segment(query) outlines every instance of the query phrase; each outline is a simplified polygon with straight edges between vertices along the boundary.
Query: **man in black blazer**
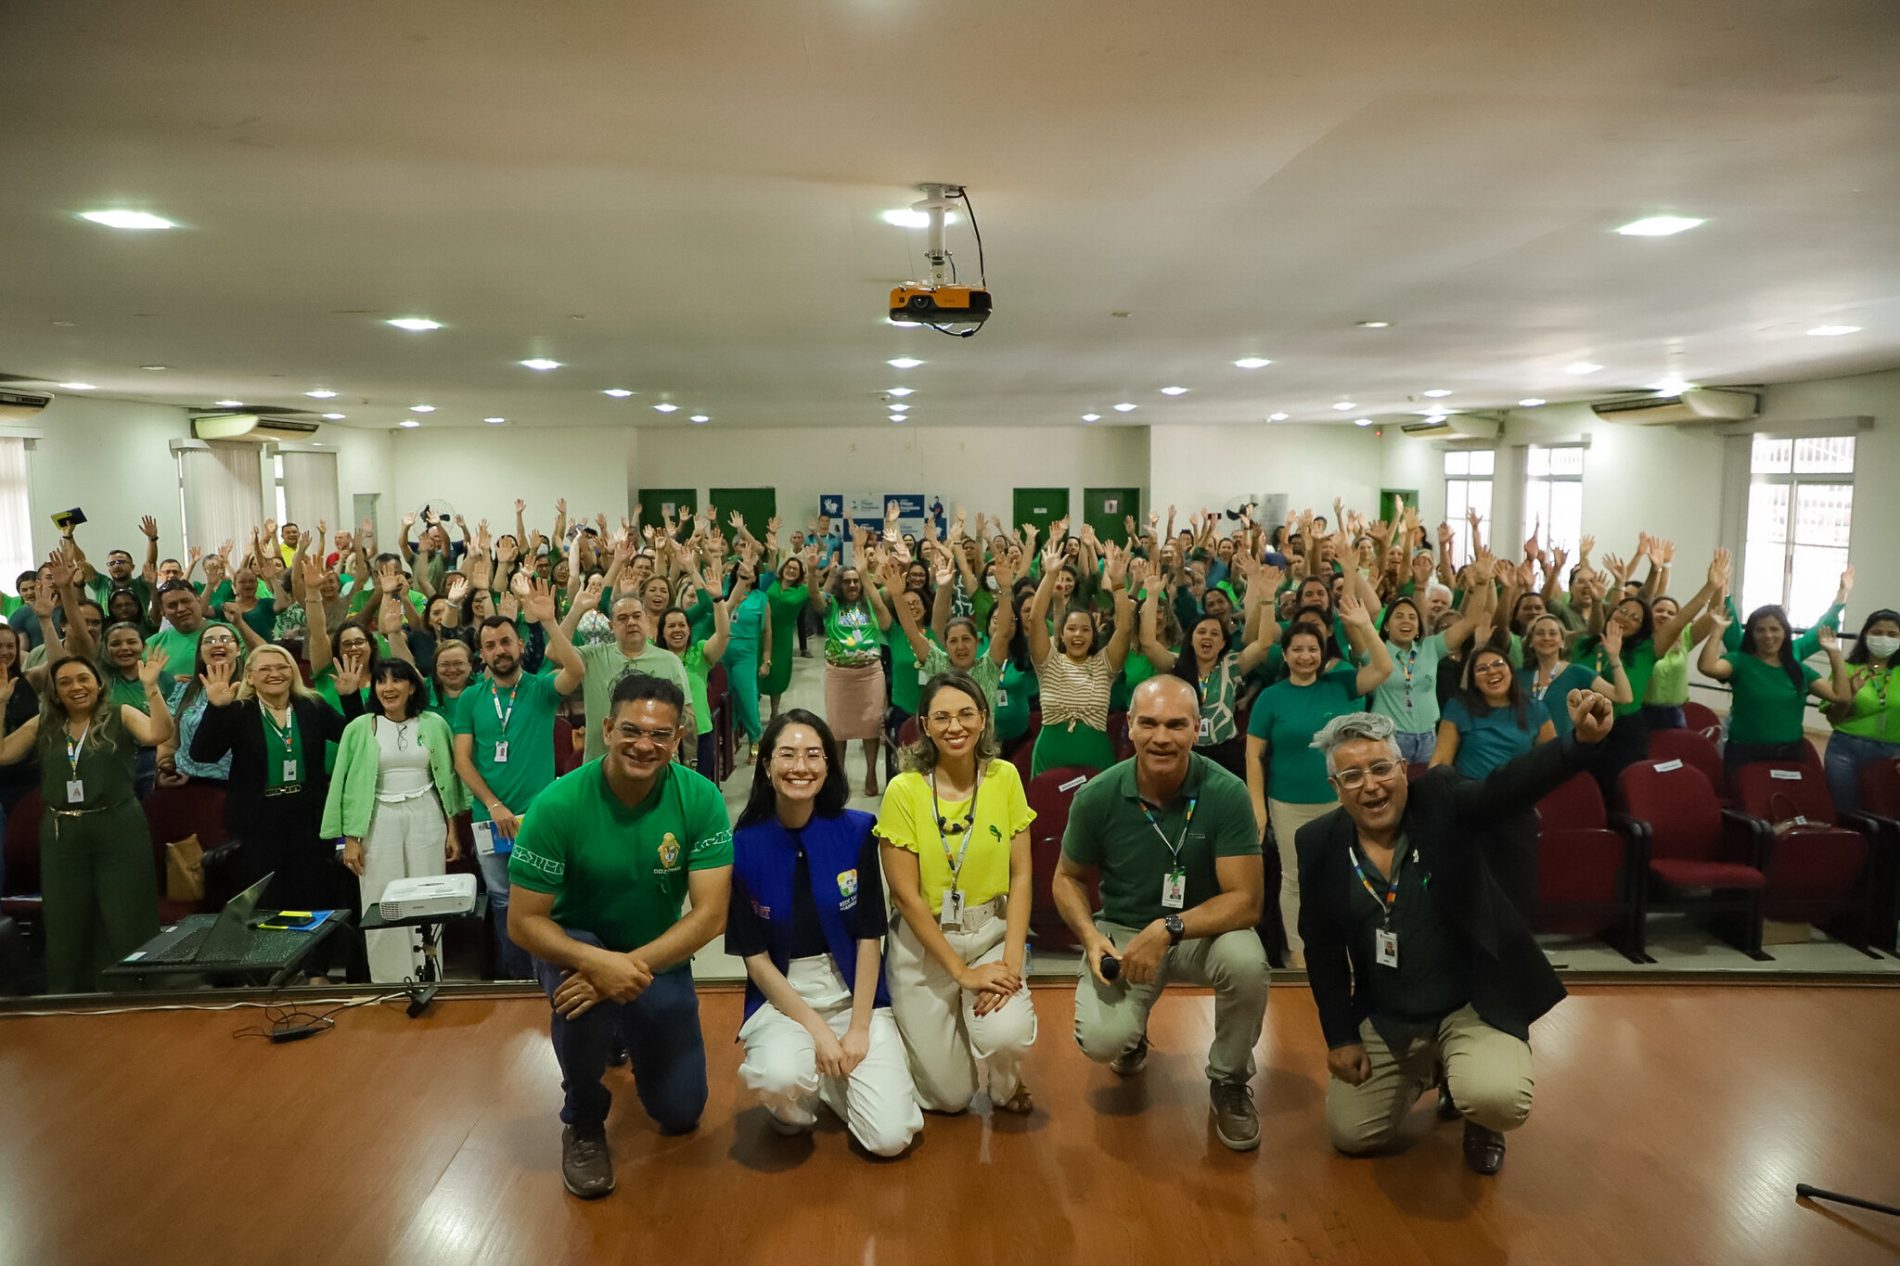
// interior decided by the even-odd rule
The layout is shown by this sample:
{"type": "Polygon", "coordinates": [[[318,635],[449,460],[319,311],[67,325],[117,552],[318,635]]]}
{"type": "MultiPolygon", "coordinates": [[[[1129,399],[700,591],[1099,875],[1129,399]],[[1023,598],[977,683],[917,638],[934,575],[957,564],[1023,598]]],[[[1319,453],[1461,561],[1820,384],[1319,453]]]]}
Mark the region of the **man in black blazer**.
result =
{"type": "Polygon", "coordinates": [[[1614,719],[1610,700],[1590,691],[1572,691],[1567,701],[1575,733],[1544,745],[1477,782],[1440,766],[1410,785],[1389,717],[1360,711],[1336,718],[1315,735],[1341,806],[1297,832],[1301,930],[1309,978],[1328,1047],[1327,1128],[1336,1149],[1354,1155],[1386,1147],[1441,1062],[1452,1100],[1465,1118],[1464,1155],[1474,1172],[1494,1174],[1503,1162],[1505,1132],[1524,1124],[1532,1101],[1529,1025],[1563,998],[1565,991],[1494,873],[1536,843],[1533,818],[1525,811],[1575,773],[1588,767],[1614,719]]]}

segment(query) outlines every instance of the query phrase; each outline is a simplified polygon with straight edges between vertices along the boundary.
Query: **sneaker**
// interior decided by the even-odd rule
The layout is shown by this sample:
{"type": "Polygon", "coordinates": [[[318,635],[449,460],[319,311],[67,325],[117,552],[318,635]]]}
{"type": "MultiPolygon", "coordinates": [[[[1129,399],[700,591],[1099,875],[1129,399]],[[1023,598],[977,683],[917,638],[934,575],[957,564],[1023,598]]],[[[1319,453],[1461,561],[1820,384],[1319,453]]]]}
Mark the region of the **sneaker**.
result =
{"type": "Polygon", "coordinates": [[[811,1130],[812,1126],[808,1124],[802,1124],[786,1120],[767,1108],[768,1122],[772,1130],[779,1135],[789,1137],[802,1135],[811,1130]]]}
{"type": "Polygon", "coordinates": [[[1217,1134],[1223,1144],[1234,1151],[1248,1151],[1258,1147],[1260,1140],[1260,1128],[1251,1085],[1244,1082],[1213,1082],[1210,1088],[1211,1102],[1217,1134]]]}
{"type": "Polygon", "coordinates": [[[1138,1074],[1145,1066],[1150,1044],[1144,1033],[1133,1046],[1128,1048],[1108,1064],[1110,1069],[1115,1074],[1125,1077],[1138,1074]]]}
{"type": "Polygon", "coordinates": [[[563,1131],[562,1170],[564,1184],[569,1193],[581,1199],[597,1199],[613,1191],[615,1184],[610,1150],[605,1137],[604,1126],[595,1126],[590,1129],[569,1125],[563,1131]]]}
{"type": "Polygon", "coordinates": [[[1017,1115],[1028,1115],[1033,1112],[1033,1100],[1027,1086],[1020,1083],[1008,1101],[993,1106],[1004,1112],[1017,1115]]]}

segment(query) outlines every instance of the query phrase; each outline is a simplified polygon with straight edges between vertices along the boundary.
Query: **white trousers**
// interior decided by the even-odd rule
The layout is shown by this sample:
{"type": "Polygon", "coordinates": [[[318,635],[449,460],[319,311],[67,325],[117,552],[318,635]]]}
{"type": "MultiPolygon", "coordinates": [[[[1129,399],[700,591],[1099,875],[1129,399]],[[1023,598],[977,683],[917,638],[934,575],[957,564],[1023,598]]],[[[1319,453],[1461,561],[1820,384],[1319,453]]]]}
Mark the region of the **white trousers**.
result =
{"type": "MultiPolygon", "coordinates": [[[[758,1093],[765,1107],[782,1122],[803,1126],[813,1125],[820,1102],[844,1120],[853,1137],[872,1154],[888,1157],[902,1153],[924,1126],[899,1032],[888,1007],[872,1011],[867,1056],[845,1077],[822,1076],[817,1072],[814,1038],[804,1027],[767,1001],[745,1022],[738,1035],[745,1048],[739,1072],[743,1084],[758,1093]]],[[[829,955],[791,960],[786,977],[798,994],[842,1038],[852,1020],[852,994],[829,955]]]]}
{"type": "Polygon", "coordinates": [[[1287,943],[1287,969],[1302,969],[1305,965],[1302,940],[1298,931],[1299,895],[1299,873],[1295,839],[1298,829],[1337,808],[1337,802],[1313,804],[1292,803],[1268,799],[1269,817],[1281,863],[1282,873],[1279,901],[1287,943]]]}
{"type": "MultiPolygon", "coordinates": [[[[978,995],[963,990],[901,919],[893,922],[886,965],[893,1012],[907,1048],[920,1103],[928,1110],[954,1113],[967,1110],[978,1088],[978,1066],[985,1072],[991,1104],[1008,1103],[1020,1085],[1022,1060],[1037,1034],[1036,1014],[1027,988],[1019,991],[998,1008],[980,1016],[974,1011],[978,995]]],[[[966,911],[966,929],[944,929],[946,939],[969,967],[996,961],[1005,955],[1007,923],[998,900],[989,911],[966,911]]]]}
{"type": "MultiPolygon", "coordinates": [[[[385,888],[394,880],[445,874],[447,822],[433,793],[398,802],[376,801],[368,833],[363,839],[364,871],[358,882],[365,911],[381,899],[385,888]]],[[[394,983],[421,978],[423,958],[420,928],[398,928],[367,932],[365,938],[371,980],[377,983],[394,983]]]]}

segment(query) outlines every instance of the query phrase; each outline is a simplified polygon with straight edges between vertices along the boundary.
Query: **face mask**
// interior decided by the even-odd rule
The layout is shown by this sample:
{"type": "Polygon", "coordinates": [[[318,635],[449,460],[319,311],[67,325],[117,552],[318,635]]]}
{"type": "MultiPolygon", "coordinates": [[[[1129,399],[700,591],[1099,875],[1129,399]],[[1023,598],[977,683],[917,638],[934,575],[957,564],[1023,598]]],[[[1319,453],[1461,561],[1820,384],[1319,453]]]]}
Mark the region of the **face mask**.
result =
{"type": "Polygon", "coordinates": [[[992,575],[985,578],[986,587],[989,591],[994,592],[998,590],[998,582],[996,576],[992,575]]]}
{"type": "Polygon", "coordinates": [[[1873,656],[1884,659],[1891,658],[1900,648],[1900,637],[1885,635],[1869,635],[1866,640],[1868,650],[1873,656]]]}

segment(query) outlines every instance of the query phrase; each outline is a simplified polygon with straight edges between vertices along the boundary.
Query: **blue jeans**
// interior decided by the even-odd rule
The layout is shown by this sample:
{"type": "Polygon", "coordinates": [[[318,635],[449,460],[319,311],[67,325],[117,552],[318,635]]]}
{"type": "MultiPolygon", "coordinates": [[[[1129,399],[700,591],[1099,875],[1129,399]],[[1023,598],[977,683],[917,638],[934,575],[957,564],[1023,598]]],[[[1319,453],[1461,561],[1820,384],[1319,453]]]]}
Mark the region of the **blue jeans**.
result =
{"type": "Polygon", "coordinates": [[[499,979],[524,980],[536,978],[535,965],[530,956],[512,941],[507,930],[507,922],[510,888],[508,873],[510,854],[499,853],[482,856],[478,851],[477,860],[484,884],[489,896],[489,911],[497,948],[497,974],[499,979]]]}
{"type": "Polygon", "coordinates": [[[1837,813],[1845,813],[1859,810],[1860,776],[1864,768],[1885,761],[1900,759],[1900,743],[1876,740],[1835,732],[1829,738],[1824,755],[1825,772],[1837,813]]]}
{"type": "Polygon", "coordinates": [[[1408,765],[1429,763],[1435,747],[1435,731],[1413,732],[1400,732],[1394,733],[1394,740],[1400,751],[1403,759],[1408,765]]]}
{"type": "MultiPolygon", "coordinates": [[[[691,970],[682,968],[656,975],[649,986],[631,1003],[599,1002],[574,1021],[552,1012],[550,1023],[551,1038],[563,1077],[564,1104],[560,1116],[564,1123],[589,1129],[605,1124],[612,1093],[601,1083],[617,1037],[626,1042],[640,1103],[665,1134],[683,1134],[696,1128],[708,1096],[706,1060],[691,970]]],[[[536,958],[535,973],[551,1000],[567,971],[536,958]]],[[[595,946],[602,944],[592,933],[568,929],[567,934],[576,941],[595,946]]]]}

